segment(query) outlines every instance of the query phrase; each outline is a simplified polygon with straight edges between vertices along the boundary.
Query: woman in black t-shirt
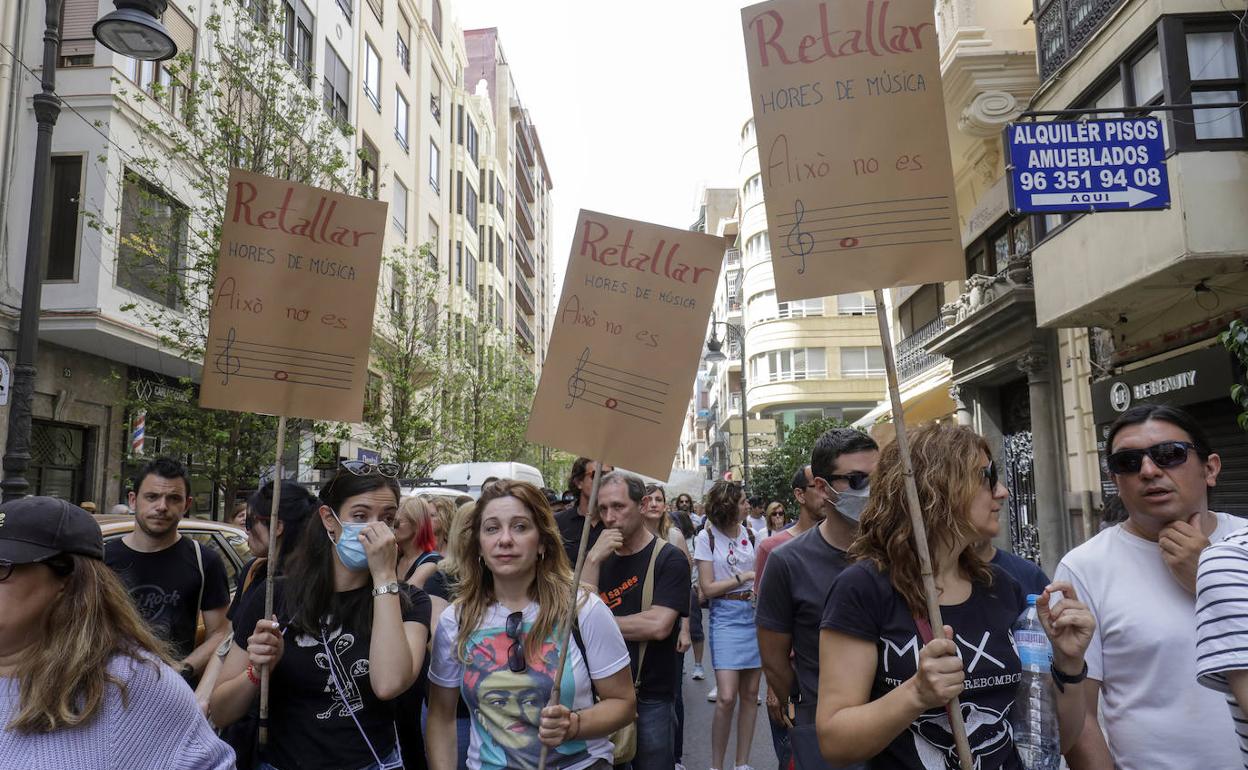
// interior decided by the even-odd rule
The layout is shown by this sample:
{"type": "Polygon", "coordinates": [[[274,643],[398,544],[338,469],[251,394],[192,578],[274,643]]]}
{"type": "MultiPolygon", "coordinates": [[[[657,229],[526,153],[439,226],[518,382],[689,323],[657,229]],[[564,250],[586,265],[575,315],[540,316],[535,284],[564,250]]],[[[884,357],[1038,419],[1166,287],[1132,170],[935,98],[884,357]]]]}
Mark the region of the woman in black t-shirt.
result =
{"type": "MultiPolygon", "coordinates": [[[[1011,626],[1027,605],[1020,587],[1007,573],[982,561],[974,550],[986,521],[998,515],[1009,493],[999,481],[987,442],[967,427],[931,424],[912,432],[912,463],[945,627],[933,641],[906,497],[903,466],[896,442],[885,448],[871,483],[871,496],[849,554],[856,562],[839,575],[829,595],[822,622],[819,688],[816,721],[820,748],[831,764],[839,766],[868,760],[872,770],[918,770],[959,766],[946,705],[959,694],[974,764],[980,770],[1023,770],[1008,721],[1023,667],[1012,642],[1011,626]]],[[[1096,623],[1067,582],[1051,583],[1037,602],[1041,621],[1053,647],[1053,669],[1068,682],[1056,701],[1063,749],[1070,747],[1085,721],[1082,688],[1073,685],[1087,673],[1083,657],[1096,623]],[[1050,608],[1052,594],[1060,591],[1064,597],[1050,608]]]]}
{"type": "Polygon", "coordinates": [[[346,464],[320,491],[321,507],[309,523],[275,587],[275,618],[264,618],[264,591],[256,590],[243,604],[234,623],[236,646],[230,651],[210,705],[215,722],[226,725],[243,714],[258,692],[261,666],[272,666],[269,742],[261,754],[260,770],[351,770],[402,767],[395,722],[399,717],[392,702],[413,685],[421,668],[429,635],[429,600],[421,590],[401,583],[396,572],[397,549],[392,528],[400,499],[398,484],[374,468],[346,464]]]}

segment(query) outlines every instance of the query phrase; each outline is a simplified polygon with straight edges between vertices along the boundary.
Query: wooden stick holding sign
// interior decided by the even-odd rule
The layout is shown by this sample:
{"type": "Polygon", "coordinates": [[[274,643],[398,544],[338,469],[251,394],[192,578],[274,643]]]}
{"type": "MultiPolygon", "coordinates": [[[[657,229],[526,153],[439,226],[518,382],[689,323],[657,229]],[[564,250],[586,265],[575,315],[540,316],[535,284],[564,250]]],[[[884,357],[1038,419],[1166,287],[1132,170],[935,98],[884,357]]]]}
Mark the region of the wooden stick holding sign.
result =
{"type": "MultiPolygon", "coordinates": [[[[278,426],[273,481],[273,491],[268,530],[267,572],[264,619],[272,619],[274,612],[274,589],[279,543],[276,535],[281,492],[282,466],[287,417],[280,415],[278,426]]],[[[259,725],[258,732],[260,746],[267,746],[271,667],[266,664],[261,666],[260,677],[259,725]]]]}
{"type": "MultiPolygon", "coordinates": [[[[923,520],[906,429],[888,320],[888,310],[885,304],[882,290],[874,289],[874,298],[886,370],[888,388],[895,428],[895,437],[902,462],[907,502],[914,538],[914,545],[919,561],[929,621],[933,634],[939,633],[943,636],[943,621],[938,599],[925,525],[923,520]]],[[[974,766],[959,699],[955,696],[946,707],[962,770],[973,770],[974,766]]]]}
{"type": "MultiPolygon", "coordinates": [[[[574,569],[573,582],[573,595],[567,616],[560,621],[558,642],[560,651],[557,666],[553,675],[553,686],[547,706],[558,705],[560,697],[560,686],[569,646],[571,630],[576,620],[580,581],[586,556],[591,525],[596,510],[599,491],[605,465],[600,459],[597,464],[590,495],[587,514],[584,518],[578,553],[574,569]]],[[[549,747],[543,744],[540,752],[538,770],[545,770],[549,747]]]]}

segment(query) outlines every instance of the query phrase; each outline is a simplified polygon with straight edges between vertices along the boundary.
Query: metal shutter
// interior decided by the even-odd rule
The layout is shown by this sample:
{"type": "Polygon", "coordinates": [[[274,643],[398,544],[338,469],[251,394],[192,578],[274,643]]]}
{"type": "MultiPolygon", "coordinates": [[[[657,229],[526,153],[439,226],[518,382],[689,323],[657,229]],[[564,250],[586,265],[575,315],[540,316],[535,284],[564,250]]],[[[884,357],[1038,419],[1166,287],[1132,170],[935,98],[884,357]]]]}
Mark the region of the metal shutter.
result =
{"type": "Polygon", "coordinates": [[[189,19],[174,7],[170,5],[166,10],[162,18],[162,22],[177,47],[178,54],[188,54],[193,62],[195,54],[196,34],[196,29],[189,19]]]}
{"type": "Polygon", "coordinates": [[[1248,516],[1248,433],[1240,428],[1236,419],[1237,411],[1230,397],[1185,407],[1207,433],[1211,446],[1221,458],[1222,468],[1216,486],[1211,492],[1210,508],[1242,516],[1248,516]]]}
{"type": "Polygon", "coordinates": [[[64,0],[62,11],[62,40],[59,54],[63,57],[93,55],[95,51],[95,42],[92,29],[99,15],[99,6],[97,0],[64,0]]]}

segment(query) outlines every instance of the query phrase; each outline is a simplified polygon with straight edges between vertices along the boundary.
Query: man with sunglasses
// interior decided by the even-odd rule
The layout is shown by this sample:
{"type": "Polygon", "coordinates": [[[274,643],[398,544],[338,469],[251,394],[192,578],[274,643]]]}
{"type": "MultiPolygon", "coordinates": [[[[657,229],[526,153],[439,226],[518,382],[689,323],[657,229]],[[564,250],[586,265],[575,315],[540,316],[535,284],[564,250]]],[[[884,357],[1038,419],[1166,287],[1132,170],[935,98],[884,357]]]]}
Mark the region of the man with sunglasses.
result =
{"type": "MultiPolygon", "coordinates": [[[[848,564],[846,553],[857,531],[857,522],[869,496],[869,479],[881,456],[876,442],[863,432],[845,427],[824,432],[813,447],[810,465],[802,469],[802,488],[799,499],[814,517],[822,517],[821,523],[775,549],[766,563],[766,578],[761,581],[756,614],[759,646],[769,690],[768,710],[771,720],[788,728],[793,757],[799,770],[829,769],[820,752],[815,731],[815,714],[818,689],[820,628],[825,602],[834,580],[848,564]]],[[[795,497],[800,494],[794,479],[795,497]]]]}
{"type": "Polygon", "coordinates": [[[1178,770],[1237,767],[1241,763],[1233,722],[1220,696],[1196,683],[1195,577],[1201,550],[1243,526],[1242,519],[1209,510],[1209,491],[1216,483],[1221,464],[1199,425],[1184,411],[1170,406],[1142,404],[1125,411],[1109,429],[1106,464],[1117,485],[1128,518],[1068,553],[1057,567],[1055,579],[1070,581],[1096,618],[1096,629],[1086,655],[1086,680],[1081,683],[1087,702],[1087,720],[1074,749],[1066,755],[1072,770],[1178,770]],[[1103,718],[1104,734],[1097,723],[1098,705],[1103,718]]]}
{"type": "Polygon", "coordinates": [[[229,630],[226,611],[229,600],[228,582],[222,558],[215,551],[179,534],[178,523],[191,508],[190,477],[184,464],[162,456],[149,462],[135,475],[133,491],[129,493],[129,504],[135,511],[135,530],[109,543],[104,548],[104,559],[127,587],[140,614],[158,636],[171,643],[173,653],[179,662],[174,666],[192,686],[229,630]],[[205,630],[204,641],[196,647],[197,621],[202,611],[205,630]]]}

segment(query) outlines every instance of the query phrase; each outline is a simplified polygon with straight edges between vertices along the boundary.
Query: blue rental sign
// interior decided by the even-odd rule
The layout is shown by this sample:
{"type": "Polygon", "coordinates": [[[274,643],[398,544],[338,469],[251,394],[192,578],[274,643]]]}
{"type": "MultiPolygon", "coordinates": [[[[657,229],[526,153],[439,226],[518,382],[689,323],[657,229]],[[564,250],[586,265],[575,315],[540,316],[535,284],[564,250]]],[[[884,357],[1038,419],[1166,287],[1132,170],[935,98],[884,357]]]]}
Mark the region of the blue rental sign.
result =
{"type": "Polygon", "coordinates": [[[1170,193],[1165,164],[1164,127],[1157,118],[1135,118],[1110,120],[1025,122],[1009,124],[1006,135],[1009,152],[1011,210],[1021,213],[1042,213],[1161,209],[1170,207],[1170,193]]]}

